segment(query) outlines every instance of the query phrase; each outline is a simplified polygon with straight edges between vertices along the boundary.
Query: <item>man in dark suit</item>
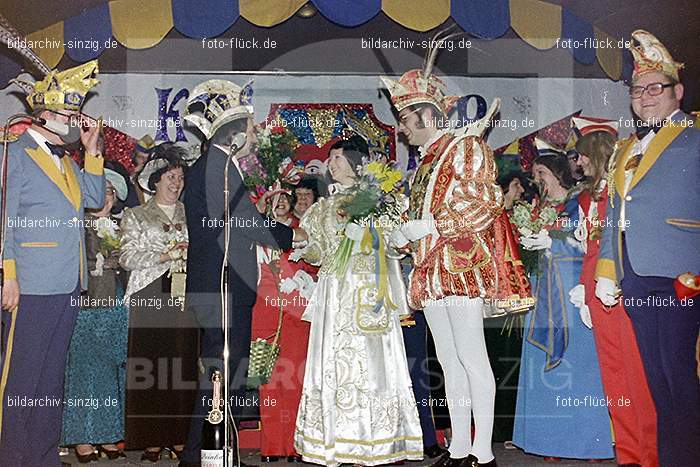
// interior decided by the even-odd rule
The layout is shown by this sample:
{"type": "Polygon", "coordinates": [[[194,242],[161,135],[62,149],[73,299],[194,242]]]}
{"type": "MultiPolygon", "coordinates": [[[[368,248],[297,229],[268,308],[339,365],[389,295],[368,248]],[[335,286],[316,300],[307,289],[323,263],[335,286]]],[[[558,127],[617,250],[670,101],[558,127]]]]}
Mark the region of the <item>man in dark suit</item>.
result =
{"type": "Polygon", "coordinates": [[[252,309],[255,302],[258,277],[257,244],[283,250],[291,248],[293,240],[297,241],[305,238],[303,231],[292,229],[260,213],[249,198],[238,163],[238,158],[248,156],[255,150],[256,140],[251,108],[244,104],[248,87],[240,88],[229,81],[213,80],[199,85],[192,91],[186,119],[196,124],[208,139],[209,148],[188,171],[184,199],[189,235],[187,274],[187,306],[193,309],[202,329],[200,357],[205,370],[201,378],[188,440],[180,466],[200,465],[201,431],[204,418],[210,409],[211,388],[210,379],[214,368],[222,369],[223,335],[221,324],[221,277],[224,254],[224,230],[225,220],[224,175],[227,158],[232,157],[228,174],[230,226],[228,272],[229,312],[229,363],[231,412],[235,422],[239,422],[243,407],[236,403],[244,398],[251,330],[252,309]],[[197,105],[205,117],[195,114],[197,105]],[[240,138],[245,135],[244,143],[240,138]]]}

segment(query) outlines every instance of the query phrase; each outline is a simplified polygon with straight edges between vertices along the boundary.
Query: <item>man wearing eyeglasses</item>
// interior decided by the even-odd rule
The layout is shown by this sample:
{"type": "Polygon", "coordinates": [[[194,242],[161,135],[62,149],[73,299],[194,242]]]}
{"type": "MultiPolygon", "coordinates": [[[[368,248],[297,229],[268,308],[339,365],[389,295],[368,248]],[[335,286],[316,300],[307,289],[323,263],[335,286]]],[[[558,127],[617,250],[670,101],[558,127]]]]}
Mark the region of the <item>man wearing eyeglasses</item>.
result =
{"type": "Polygon", "coordinates": [[[656,408],[659,464],[664,467],[694,466],[700,457],[700,387],[695,370],[695,346],[700,326],[700,296],[688,301],[675,287],[679,276],[688,272],[696,275],[700,270],[700,132],[691,117],[679,109],[684,89],[677,76],[682,64],[674,61],[663,45],[650,33],[638,29],[631,36],[641,44],[631,48],[635,61],[630,92],[632,108],[637,119],[637,131],[619,146],[609,177],[610,208],[601,241],[596,273],[596,295],[607,306],[616,304],[621,291],[624,307],[632,322],[649,386],[656,408]]]}

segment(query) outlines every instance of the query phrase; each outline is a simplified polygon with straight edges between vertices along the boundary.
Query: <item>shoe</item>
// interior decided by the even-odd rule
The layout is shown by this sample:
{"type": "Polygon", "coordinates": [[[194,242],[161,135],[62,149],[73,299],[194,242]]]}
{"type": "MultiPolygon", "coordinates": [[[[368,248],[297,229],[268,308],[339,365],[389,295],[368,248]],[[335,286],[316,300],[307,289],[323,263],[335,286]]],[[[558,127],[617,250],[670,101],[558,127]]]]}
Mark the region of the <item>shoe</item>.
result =
{"type": "Polygon", "coordinates": [[[280,461],[278,456],[261,456],[260,460],[261,460],[262,463],[272,463],[280,461]]]}
{"type": "Polygon", "coordinates": [[[154,451],[144,450],[141,457],[141,461],[147,461],[155,463],[159,461],[161,456],[162,450],[162,449],[157,450],[159,451],[154,451]]]}
{"type": "Polygon", "coordinates": [[[287,462],[292,463],[302,463],[303,461],[302,457],[297,455],[293,455],[295,456],[288,456],[287,458],[287,462]]]}
{"type": "Polygon", "coordinates": [[[98,461],[99,458],[97,453],[93,451],[88,454],[79,454],[76,450],[75,454],[77,458],[79,463],[84,464],[85,464],[98,461]]]}
{"type": "Polygon", "coordinates": [[[98,446],[97,449],[99,454],[105,457],[110,460],[115,460],[121,458],[125,458],[127,457],[124,452],[120,449],[112,450],[108,450],[101,446],[98,446]]]}
{"type": "Polygon", "coordinates": [[[429,464],[429,467],[442,467],[449,458],[449,452],[447,451],[440,456],[431,464],[429,464]]]}
{"type": "Polygon", "coordinates": [[[443,467],[466,467],[468,466],[467,462],[466,464],[467,458],[456,458],[448,457],[446,461],[444,462],[443,467]]]}
{"type": "Polygon", "coordinates": [[[466,459],[466,467],[481,467],[479,466],[488,467],[497,467],[497,464],[495,458],[491,461],[487,463],[479,463],[479,461],[477,457],[472,454],[470,454],[466,459]]]}
{"type": "Polygon", "coordinates": [[[427,457],[432,459],[437,457],[443,455],[446,451],[443,447],[438,444],[434,444],[434,445],[424,448],[424,453],[427,457]]]}

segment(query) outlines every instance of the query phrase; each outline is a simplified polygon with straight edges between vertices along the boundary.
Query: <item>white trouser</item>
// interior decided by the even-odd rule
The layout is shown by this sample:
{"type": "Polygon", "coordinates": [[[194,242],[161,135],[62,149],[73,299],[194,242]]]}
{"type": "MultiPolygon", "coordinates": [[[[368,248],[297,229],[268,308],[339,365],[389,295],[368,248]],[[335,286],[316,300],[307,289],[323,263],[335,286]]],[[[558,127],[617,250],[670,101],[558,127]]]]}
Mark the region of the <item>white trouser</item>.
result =
{"type": "Polygon", "coordinates": [[[494,457],[491,446],[494,418],[494,409],[496,388],[495,381],[488,357],[483,328],[483,300],[479,298],[471,298],[460,296],[451,296],[427,304],[424,313],[435,343],[437,357],[442,367],[445,380],[445,389],[451,421],[452,439],[449,449],[451,458],[463,458],[470,454],[476,455],[480,463],[490,462],[494,457]],[[472,410],[474,416],[475,434],[473,447],[471,441],[471,422],[472,410]]]}

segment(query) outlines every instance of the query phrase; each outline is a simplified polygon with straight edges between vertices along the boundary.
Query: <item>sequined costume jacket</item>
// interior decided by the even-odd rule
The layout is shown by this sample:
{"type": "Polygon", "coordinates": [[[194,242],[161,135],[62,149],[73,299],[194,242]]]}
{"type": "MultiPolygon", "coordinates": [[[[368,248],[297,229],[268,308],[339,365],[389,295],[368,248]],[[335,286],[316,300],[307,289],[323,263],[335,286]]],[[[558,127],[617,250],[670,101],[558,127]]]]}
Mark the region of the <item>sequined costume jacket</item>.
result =
{"type": "Polygon", "coordinates": [[[447,296],[460,296],[519,301],[530,296],[529,282],[519,261],[512,253],[514,246],[507,238],[507,219],[503,211],[503,192],[495,182],[497,171],[493,151],[481,137],[473,135],[456,136],[447,131],[427,149],[411,182],[411,193],[409,207],[409,219],[434,219],[438,235],[429,235],[411,244],[414,264],[409,283],[409,305],[415,309],[423,309],[428,300],[437,300],[447,296]]]}

